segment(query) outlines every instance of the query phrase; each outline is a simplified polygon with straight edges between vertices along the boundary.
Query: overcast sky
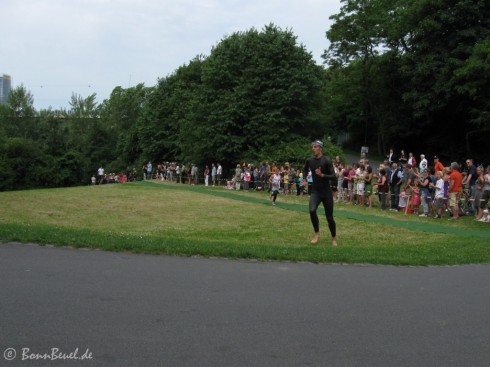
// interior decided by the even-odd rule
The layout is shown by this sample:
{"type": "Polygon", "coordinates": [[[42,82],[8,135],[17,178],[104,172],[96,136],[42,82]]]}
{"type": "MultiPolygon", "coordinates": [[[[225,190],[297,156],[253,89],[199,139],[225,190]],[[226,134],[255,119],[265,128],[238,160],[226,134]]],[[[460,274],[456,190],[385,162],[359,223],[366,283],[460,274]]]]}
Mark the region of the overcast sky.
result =
{"type": "Polygon", "coordinates": [[[261,31],[266,24],[272,23],[284,30],[290,29],[318,63],[322,63],[321,55],[328,46],[328,41],[325,35],[331,24],[329,17],[339,12],[341,0],[95,0],[2,0],[0,7],[0,32],[2,40],[0,44],[0,74],[11,75],[14,88],[22,85],[34,95],[34,105],[36,109],[68,107],[72,93],[86,97],[95,92],[99,103],[108,98],[116,85],[125,88],[141,83],[150,86],[156,85],[158,78],[164,78],[199,54],[209,56],[212,47],[234,32],[249,30],[253,27],[261,31]]]}

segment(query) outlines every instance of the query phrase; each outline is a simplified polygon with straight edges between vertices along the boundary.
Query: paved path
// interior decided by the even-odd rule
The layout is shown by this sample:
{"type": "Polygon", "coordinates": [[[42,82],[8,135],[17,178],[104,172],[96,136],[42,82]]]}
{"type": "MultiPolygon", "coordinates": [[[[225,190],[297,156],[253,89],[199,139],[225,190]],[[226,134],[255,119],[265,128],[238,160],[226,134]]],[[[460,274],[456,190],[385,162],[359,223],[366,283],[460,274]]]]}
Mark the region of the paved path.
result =
{"type": "Polygon", "coordinates": [[[333,265],[301,263],[235,261],[230,260],[157,256],[3,243],[0,248],[0,366],[309,366],[483,366],[490,365],[490,265],[478,265],[447,267],[412,267],[333,265]],[[23,356],[33,358],[52,353],[54,347],[66,357],[73,353],[80,357],[85,353],[93,359],[52,361],[48,360],[22,361],[23,356]]]}

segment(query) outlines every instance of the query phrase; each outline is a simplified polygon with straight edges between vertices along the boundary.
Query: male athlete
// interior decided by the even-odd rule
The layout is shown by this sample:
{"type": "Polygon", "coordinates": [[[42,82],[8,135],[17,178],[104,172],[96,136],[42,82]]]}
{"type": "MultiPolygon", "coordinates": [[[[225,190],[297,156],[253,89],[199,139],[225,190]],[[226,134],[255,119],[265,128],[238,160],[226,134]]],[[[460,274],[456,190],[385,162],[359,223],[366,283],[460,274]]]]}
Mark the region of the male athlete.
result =
{"type": "Polygon", "coordinates": [[[311,144],[313,156],[305,161],[304,174],[305,178],[310,170],[313,180],[311,194],[309,204],[309,211],[311,220],[315,233],[311,241],[311,245],[316,245],[319,240],[319,219],[317,214],[317,210],[320,203],[323,203],[325,213],[332,239],[332,246],[337,246],[336,235],[336,224],[333,217],[333,197],[330,182],[337,179],[332,163],[327,157],[323,155],[323,141],[317,140],[311,144]]]}

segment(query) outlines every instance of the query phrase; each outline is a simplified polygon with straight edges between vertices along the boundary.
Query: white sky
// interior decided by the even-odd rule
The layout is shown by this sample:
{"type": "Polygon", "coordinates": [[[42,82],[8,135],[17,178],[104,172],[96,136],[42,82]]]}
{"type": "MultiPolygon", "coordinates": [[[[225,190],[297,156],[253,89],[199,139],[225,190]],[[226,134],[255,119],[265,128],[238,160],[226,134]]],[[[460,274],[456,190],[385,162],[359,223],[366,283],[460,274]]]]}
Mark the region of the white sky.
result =
{"type": "Polygon", "coordinates": [[[272,23],[284,30],[290,29],[313,56],[318,64],[322,63],[321,55],[329,45],[325,34],[331,25],[330,16],[339,12],[341,0],[96,0],[2,0],[0,7],[0,74],[11,75],[13,88],[22,85],[34,95],[34,105],[37,110],[48,108],[69,108],[69,101],[73,93],[86,97],[95,92],[99,103],[108,98],[116,86],[127,88],[143,82],[147,87],[156,85],[158,78],[164,78],[199,54],[209,56],[212,47],[234,32],[249,30],[253,27],[261,31],[266,24],[272,23]]]}

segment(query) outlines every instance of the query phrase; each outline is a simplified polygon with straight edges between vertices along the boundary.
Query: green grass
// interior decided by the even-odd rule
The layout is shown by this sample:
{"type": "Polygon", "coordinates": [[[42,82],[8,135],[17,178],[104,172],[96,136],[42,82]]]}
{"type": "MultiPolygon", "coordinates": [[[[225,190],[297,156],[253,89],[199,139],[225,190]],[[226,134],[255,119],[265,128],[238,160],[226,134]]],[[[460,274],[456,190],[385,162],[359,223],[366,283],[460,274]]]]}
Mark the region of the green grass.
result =
{"type": "Polygon", "coordinates": [[[104,249],[111,251],[129,251],[143,253],[175,255],[298,261],[329,263],[363,263],[405,265],[440,265],[490,262],[490,226],[467,217],[455,222],[417,217],[336,203],[334,214],[336,219],[339,247],[330,246],[328,229],[321,206],[319,210],[322,236],[319,246],[314,247],[309,244],[312,229],[307,209],[308,197],[279,195],[277,206],[273,207],[264,192],[238,192],[217,188],[154,182],[139,182],[127,184],[8,192],[0,193],[0,240],[104,249]]]}

